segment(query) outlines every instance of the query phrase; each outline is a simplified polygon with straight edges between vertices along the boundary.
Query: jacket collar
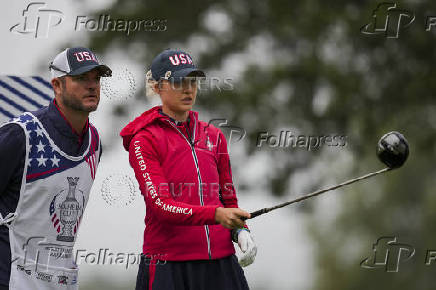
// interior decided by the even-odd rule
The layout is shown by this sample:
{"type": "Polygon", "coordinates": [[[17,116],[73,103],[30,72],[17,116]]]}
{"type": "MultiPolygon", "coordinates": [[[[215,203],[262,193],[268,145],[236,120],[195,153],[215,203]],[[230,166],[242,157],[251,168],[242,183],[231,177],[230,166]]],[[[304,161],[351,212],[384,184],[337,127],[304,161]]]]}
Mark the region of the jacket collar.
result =
{"type": "Polygon", "coordinates": [[[166,117],[177,126],[182,126],[186,124],[189,124],[190,122],[190,114],[188,115],[187,120],[182,122],[183,121],[178,121],[163,112],[161,106],[158,111],[159,113],[160,114],[166,117]]]}
{"type": "Polygon", "coordinates": [[[51,101],[48,107],[48,117],[53,125],[57,130],[61,134],[66,137],[74,139],[80,144],[82,144],[85,138],[89,128],[89,118],[87,121],[84,128],[80,134],[73,128],[71,124],[66,118],[57,105],[54,98],[52,103],[51,101]]]}
{"type": "MultiPolygon", "coordinates": [[[[156,106],[145,112],[128,124],[121,130],[120,135],[123,139],[123,144],[126,150],[128,151],[131,139],[133,138],[135,134],[150,124],[156,121],[166,122],[170,121],[171,123],[170,117],[165,114],[161,114],[162,106],[156,106]]],[[[195,122],[190,122],[190,126],[195,126],[196,123],[198,123],[198,112],[194,111],[189,111],[189,118],[195,122]]]]}

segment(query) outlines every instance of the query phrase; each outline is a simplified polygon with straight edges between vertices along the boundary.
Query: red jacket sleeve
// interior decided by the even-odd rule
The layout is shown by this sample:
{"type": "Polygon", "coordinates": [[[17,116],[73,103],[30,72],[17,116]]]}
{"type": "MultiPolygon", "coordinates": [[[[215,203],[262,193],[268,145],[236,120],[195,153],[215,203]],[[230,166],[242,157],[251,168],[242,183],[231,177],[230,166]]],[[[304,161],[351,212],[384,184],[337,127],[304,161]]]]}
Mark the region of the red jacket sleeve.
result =
{"type": "Polygon", "coordinates": [[[221,200],[225,207],[232,208],[237,208],[238,204],[235,190],[232,179],[232,174],[230,160],[227,148],[227,143],[224,135],[220,130],[218,141],[218,166],[219,180],[221,200]]]}
{"type": "MultiPolygon", "coordinates": [[[[218,167],[219,175],[220,191],[221,199],[223,203],[226,208],[238,208],[238,201],[236,196],[236,192],[233,183],[232,178],[232,174],[230,160],[227,148],[227,143],[224,135],[220,130],[218,141],[218,167]]],[[[244,228],[249,229],[245,223],[244,228]]],[[[232,234],[233,232],[236,234],[235,230],[232,230],[232,234]]]]}
{"type": "Polygon", "coordinates": [[[168,184],[167,180],[160,165],[157,153],[149,139],[143,135],[136,135],[131,141],[129,147],[129,160],[130,164],[134,170],[142,195],[144,195],[146,206],[151,209],[155,217],[165,222],[182,225],[197,225],[216,224],[215,217],[215,211],[218,206],[198,206],[175,201],[172,197],[167,186],[158,186],[161,184],[168,184]]]}

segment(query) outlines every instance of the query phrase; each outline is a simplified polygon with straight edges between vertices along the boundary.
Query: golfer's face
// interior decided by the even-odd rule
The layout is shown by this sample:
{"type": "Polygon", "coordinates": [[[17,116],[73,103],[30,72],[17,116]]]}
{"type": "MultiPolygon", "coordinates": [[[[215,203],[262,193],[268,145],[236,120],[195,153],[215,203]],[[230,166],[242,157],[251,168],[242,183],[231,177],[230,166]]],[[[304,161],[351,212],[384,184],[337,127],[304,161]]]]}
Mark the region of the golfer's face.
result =
{"type": "Polygon", "coordinates": [[[191,110],[195,102],[197,91],[197,83],[195,78],[186,78],[179,82],[173,82],[166,80],[161,81],[160,86],[160,94],[163,104],[167,106],[172,110],[178,112],[182,112],[191,110]]]}

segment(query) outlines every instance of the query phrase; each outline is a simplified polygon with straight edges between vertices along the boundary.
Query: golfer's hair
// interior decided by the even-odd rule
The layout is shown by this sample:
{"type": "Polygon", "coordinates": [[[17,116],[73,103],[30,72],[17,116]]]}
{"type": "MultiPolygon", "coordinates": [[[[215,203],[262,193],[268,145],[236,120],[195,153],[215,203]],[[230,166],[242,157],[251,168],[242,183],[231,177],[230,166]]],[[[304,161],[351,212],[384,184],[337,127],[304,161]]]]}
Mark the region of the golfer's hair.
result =
{"type": "MultiPolygon", "coordinates": [[[[62,90],[64,90],[65,92],[66,86],[66,81],[65,76],[61,76],[56,78],[59,80],[62,90]]],[[[56,93],[54,89],[53,91],[56,98],[56,93]]]]}
{"type": "Polygon", "coordinates": [[[150,101],[155,99],[158,98],[159,98],[159,94],[155,92],[154,87],[158,82],[152,78],[152,73],[150,69],[146,74],[145,85],[145,90],[146,98],[150,100],[150,101]]]}
{"type": "Polygon", "coordinates": [[[65,76],[62,76],[57,78],[59,79],[64,90],[65,90],[66,86],[66,83],[65,76]]]}

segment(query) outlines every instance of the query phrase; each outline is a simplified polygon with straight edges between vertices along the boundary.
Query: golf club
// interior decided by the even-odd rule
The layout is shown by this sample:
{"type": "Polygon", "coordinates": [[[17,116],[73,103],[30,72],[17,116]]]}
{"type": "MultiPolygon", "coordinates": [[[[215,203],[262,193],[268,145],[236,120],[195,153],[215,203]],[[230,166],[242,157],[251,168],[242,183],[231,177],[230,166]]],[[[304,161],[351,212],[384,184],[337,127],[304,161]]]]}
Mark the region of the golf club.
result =
{"type": "Polygon", "coordinates": [[[377,150],[376,152],[378,157],[387,167],[382,169],[344,182],[327,188],[315,191],[290,201],[282,203],[273,207],[265,208],[252,212],[250,219],[251,219],[274,210],[280,208],[305,200],[350,184],[384,173],[402,166],[407,159],[409,154],[409,146],[407,141],[403,135],[395,131],[393,131],[382,136],[377,145],[377,150]]]}

